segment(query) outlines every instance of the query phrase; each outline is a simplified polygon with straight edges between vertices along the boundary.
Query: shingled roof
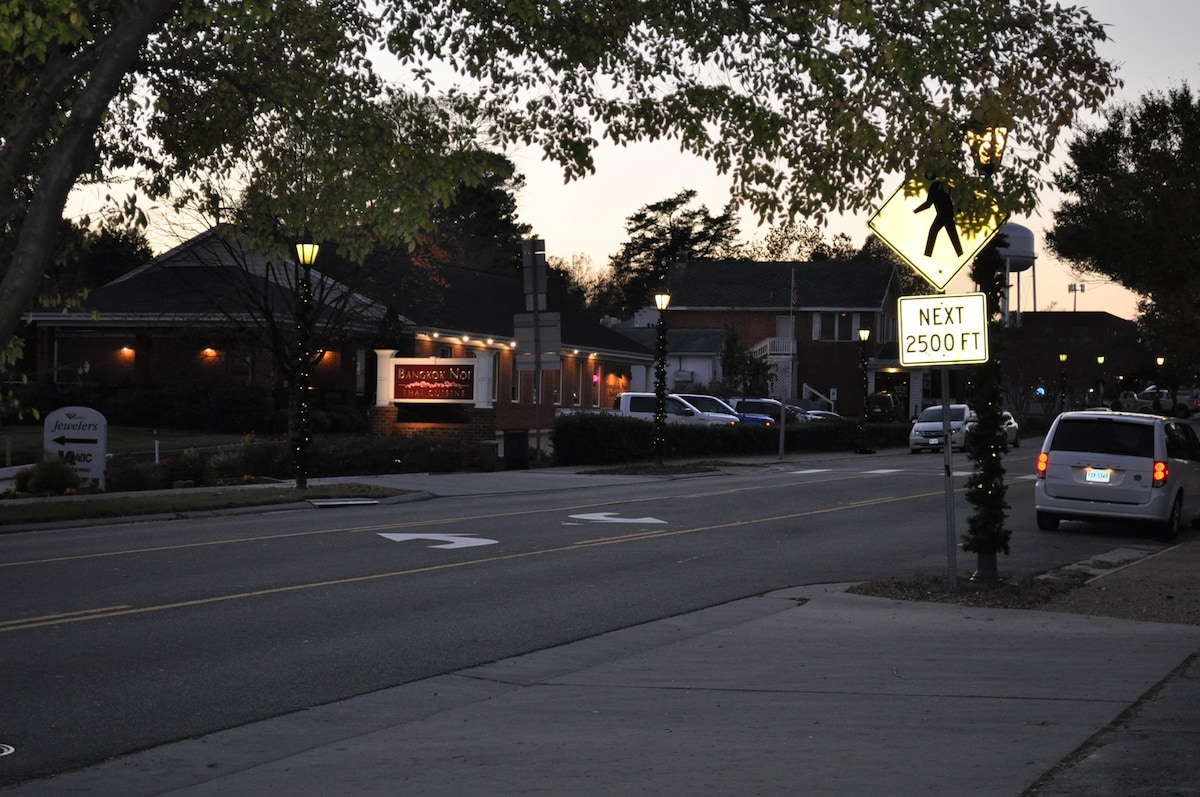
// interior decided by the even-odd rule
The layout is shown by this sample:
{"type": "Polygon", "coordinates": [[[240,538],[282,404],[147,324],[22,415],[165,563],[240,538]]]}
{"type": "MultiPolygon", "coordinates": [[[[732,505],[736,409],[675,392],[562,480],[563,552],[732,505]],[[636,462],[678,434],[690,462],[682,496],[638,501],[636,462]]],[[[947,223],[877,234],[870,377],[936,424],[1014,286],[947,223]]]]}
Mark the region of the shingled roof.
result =
{"type": "Polygon", "coordinates": [[[671,310],[708,309],[807,310],[835,309],[876,310],[881,307],[896,276],[894,264],[875,261],[762,262],[738,260],[680,262],[671,268],[668,284],[671,294],[671,310]],[[795,276],[796,304],[791,302],[793,272],[795,276]]]}
{"type": "MultiPolygon", "coordinates": [[[[272,270],[262,258],[206,231],[90,293],[80,313],[43,312],[34,314],[38,321],[55,326],[222,326],[238,316],[254,316],[265,291],[273,307],[290,308],[295,299],[286,268],[272,270]],[[256,302],[246,299],[253,292],[256,302]]],[[[347,327],[370,335],[387,313],[397,313],[403,325],[501,338],[514,336],[514,313],[525,313],[524,289],[518,275],[511,276],[450,265],[438,265],[435,276],[413,274],[409,261],[385,254],[371,256],[363,267],[338,258],[335,246],[324,247],[312,276],[318,299],[322,294],[336,300],[352,318],[347,327]]],[[[652,357],[652,350],[601,325],[599,315],[574,311],[561,313],[562,343],[567,347],[626,354],[639,359],[652,357]]]]}

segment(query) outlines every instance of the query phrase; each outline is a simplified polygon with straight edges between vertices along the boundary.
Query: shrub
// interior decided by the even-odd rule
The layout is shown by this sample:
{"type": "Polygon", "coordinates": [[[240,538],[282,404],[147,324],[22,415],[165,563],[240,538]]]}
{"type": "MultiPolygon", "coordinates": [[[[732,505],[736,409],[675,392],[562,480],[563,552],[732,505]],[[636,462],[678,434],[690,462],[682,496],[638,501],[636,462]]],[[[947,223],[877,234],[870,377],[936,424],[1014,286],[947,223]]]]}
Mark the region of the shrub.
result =
{"type": "Polygon", "coordinates": [[[563,465],[589,464],[594,465],[642,460],[652,457],[653,424],[648,421],[601,412],[578,412],[556,416],[551,432],[551,438],[557,462],[563,465]]]}
{"type": "Polygon", "coordinates": [[[190,481],[196,485],[209,484],[210,477],[208,470],[208,464],[205,458],[198,453],[195,448],[190,448],[183,451],[176,457],[170,460],[163,460],[169,464],[169,481],[173,483],[177,481],[190,481]]]}
{"type": "Polygon", "coordinates": [[[290,445],[284,441],[262,441],[248,436],[241,449],[243,473],[252,475],[275,478],[285,478],[292,474],[293,469],[290,445]]]}
{"type": "Polygon", "coordinates": [[[169,471],[151,461],[139,460],[131,456],[110,458],[106,471],[106,490],[112,492],[127,492],[166,488],[170,486],[169,471]]]}
{"type": "Polygon", "coordinates": [[[59,459],[55,457],[41,461],[31,468],[28,483],[28,493],[36,495],[59,495],[78,490],[80,486],[80,478],[76,470],[59,459]]]}

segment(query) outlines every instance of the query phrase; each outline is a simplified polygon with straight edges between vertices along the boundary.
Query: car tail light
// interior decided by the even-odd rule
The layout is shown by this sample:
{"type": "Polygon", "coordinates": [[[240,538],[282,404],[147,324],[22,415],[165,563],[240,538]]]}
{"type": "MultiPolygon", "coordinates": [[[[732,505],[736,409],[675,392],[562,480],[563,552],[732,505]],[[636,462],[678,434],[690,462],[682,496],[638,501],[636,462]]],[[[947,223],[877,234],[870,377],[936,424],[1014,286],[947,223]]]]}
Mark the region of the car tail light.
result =
{"type": "Polygon", "coordinates": [[[1045,478],[1048,465],[1049,456],[1048,452],[1041,452],[1039,454],[1036,466],[1036,474],[1038,478],[1043,479],[1045,478]]]}
{"type": "Polygon", "coordinates": [[[1168,480],[1169,472],[1168,463],[1164,461],[1155,461],[1153,468],[1152,487],[1160,487],[1166,484],[1168,480]]]}

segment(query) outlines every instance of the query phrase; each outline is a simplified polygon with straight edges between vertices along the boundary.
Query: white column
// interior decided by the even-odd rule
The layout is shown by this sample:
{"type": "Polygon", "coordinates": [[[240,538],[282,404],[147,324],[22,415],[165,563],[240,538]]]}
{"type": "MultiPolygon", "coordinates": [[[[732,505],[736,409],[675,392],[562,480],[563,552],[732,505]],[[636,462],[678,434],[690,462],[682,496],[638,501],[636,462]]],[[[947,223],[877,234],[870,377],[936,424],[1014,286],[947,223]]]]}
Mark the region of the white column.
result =
{"type": "Polygon", "coordinates": [[[376,394],[375,407],[389,406],[394,395],[394,369],[391,362],[398,351],[391,350],[375,349],[377,360],[376,394]]]}

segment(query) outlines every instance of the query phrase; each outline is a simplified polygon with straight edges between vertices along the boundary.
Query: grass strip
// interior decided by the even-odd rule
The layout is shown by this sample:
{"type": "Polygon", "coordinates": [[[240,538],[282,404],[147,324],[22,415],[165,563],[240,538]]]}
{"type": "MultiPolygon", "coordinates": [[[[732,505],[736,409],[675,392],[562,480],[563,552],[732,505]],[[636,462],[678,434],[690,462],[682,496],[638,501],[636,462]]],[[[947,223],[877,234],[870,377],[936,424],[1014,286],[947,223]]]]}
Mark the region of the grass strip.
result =
{"type": "Polygon", "coordinates": [[[348,483],[316,486],[301,491],[291,487],[258,487],[254,488],[220,487],[192,489],[149,494],[127,493],[109,496],[68,497],[46,500],[7,500],[0,503],[0,527],[20,524],[47,523],[144,515],[177,514],[270,506],[311,500],[359,498],[381,499],[405,494],[412,491],[348,483]]]}

